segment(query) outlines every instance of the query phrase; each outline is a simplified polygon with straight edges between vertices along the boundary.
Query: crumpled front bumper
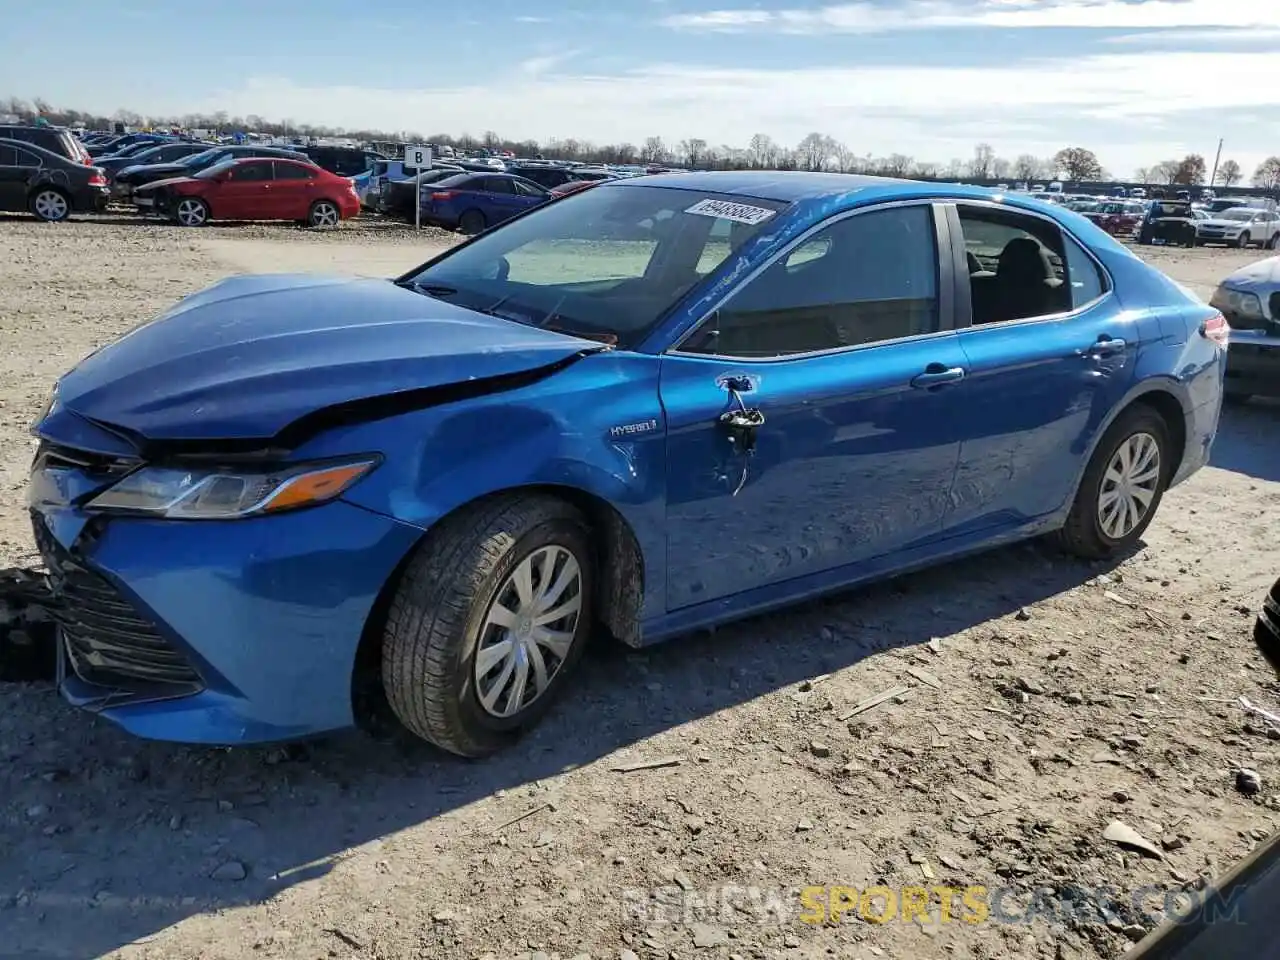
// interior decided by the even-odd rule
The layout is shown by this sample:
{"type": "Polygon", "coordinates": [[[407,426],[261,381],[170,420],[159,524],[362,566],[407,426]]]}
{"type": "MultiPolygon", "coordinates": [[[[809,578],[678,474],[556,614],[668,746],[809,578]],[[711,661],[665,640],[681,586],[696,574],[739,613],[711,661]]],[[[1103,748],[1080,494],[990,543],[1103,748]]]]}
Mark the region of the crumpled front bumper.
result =
{"type": "Polygon", "coordinates": [[[59,616],[78,618],[62,626],[60,690],[71,703],[100,713],[138,736],[163,740],[226,745],[296,739],[350,726],[354,722],[351,687],[357,647],[377,597],[422,531],[362,508],[338,500],[317,508],[250,520],[186,522],[115,517],[104,521],[73,507],[43,507],[32,515],[56,591],[65,590],[67,573],[55,569],[70,560],[88,574],[96,594],[79,587],[79,609],[63,603],[59,616]]]}

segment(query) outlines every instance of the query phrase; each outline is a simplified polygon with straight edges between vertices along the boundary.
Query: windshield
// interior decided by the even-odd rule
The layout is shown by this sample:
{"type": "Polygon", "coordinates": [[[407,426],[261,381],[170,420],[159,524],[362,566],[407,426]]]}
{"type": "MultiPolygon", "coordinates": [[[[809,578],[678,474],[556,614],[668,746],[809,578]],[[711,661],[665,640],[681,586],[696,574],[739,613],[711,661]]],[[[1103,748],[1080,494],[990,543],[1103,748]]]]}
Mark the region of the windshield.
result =
{"type": "Polygon", "coordinates": [[[1249,210],[1228,210],[1219,214],[1217,219],[1239,222],[1248,222],[1252,221],[1255,211],[1249,210]]]}
{"type": "Polygon", "coordinates": [[[213,160],[222,152],[219,149],[215,148],[202,151],[188,156],[177,162],[185,166],[191,167],[195,167],[213,160]]]}
{"type": "Polygon", "coordinates": [[[478,238],[400,282],[421,292],[489,314],[628,347],[636,346],[649,334],[669,308],[728,257],[731,252],[763,230],[786,205],[774,202],[662,187],[606,185],[596,189],[580,191],[478,238]]]}

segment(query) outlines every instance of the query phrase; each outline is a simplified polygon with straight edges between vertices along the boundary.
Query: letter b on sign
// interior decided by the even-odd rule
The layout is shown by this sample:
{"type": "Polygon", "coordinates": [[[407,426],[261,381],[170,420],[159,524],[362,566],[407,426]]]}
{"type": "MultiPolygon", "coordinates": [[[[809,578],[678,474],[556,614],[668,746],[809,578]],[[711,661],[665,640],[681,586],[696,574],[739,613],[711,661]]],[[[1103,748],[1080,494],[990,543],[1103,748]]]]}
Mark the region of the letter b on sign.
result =
{"type": "Polygon", "coordinates": [[[429,146],[406,146],[404,154],[403,166],[408,169],[430,168],[432,161],[432,152],[429,146]]]}

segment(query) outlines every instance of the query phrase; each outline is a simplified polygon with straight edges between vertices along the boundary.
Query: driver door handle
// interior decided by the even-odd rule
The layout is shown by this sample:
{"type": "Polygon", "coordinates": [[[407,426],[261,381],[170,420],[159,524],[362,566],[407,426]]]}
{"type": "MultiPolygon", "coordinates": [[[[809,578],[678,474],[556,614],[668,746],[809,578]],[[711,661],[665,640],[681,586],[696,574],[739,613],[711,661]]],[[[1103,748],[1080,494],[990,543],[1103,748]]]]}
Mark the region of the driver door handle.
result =
{"type": "Polygon", "coordinates": [[[921,389],[939,386],[960,381],[967,375],[964,367],[946,367],[942,364],[934,363],[927,366],[925,371],[913,378],[910,382],[912,387],[921,389]]]}

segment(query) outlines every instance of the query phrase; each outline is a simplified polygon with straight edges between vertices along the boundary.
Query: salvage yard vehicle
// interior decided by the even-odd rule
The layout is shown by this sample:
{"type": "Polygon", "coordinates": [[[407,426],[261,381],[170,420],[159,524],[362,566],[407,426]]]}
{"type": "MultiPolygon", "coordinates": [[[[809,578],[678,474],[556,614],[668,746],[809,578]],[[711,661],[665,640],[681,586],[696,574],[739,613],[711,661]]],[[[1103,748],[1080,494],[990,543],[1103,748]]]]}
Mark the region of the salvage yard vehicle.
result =
{"type": "Polygon", "coordinates": [[[214,144],[195,141],[176,141],[171,143],[153,144],[145,144],[137,151],[124,156],[118,155],[99,159],[95,163],[103,169],[111,181],[118,172],[130,167],[174,162],[210,149],[214,144]]]}
{"type": "Polygon", "coordinates": [[[421,222],[449,229],[457,229],[466,234],[475,234],[550,200],[551,196],[546,188],[517,176],[497,173],[479,174],[467,172],[435,181],[430,191],[424,191],[421,197],[421,222]]]}
{"type": "Polygon", "coordinates": [[[208,149],[173,162],[157,163],[127,167],[120,171],[114,179],[114,183],[125,196],[131,196],[133,191],[145,184],[176,177],[188,177],[231,159],[254,157],[289,159],[310,162],[305,154],[295,150],[251,145],[226,145],[208,149]]]}
{"type": "Polygon", "coordinates": [[[26,142],[42,148],[84,165],[92,165],[92,160],[88,150],[67,128],[51,126],[39,126],[23,124],[0,124],[0,139],[12,139],[26,142]]]}
{"type": "Polygon", "coordinates": [[[334,227],[341,221],[359,215],[360,205],[354,185],[349,178],[330,173],[313,164],[286,159],[247,158],[227,160],[189,177],[168,179],[147,184],[134,191],[133,201],[140,208],[173,220],[181,226],[200,227],[213,220],[292,220],[314,227],[334,227]]]}
{"type": "Polygon", "coordinates": [[[226,744],[292,739],[352,726],[381,695],[408,730],[458,755],[487,756],[536,722],[564,690],[592,634],[639,646],[1009,542],[1050,532],[1074,555],[1102,559],[1134,549],[1168,489],[1204,466],[1217,428],[1227,327],[1224,318],[1090,224],[1060,208],[978,188],[818,173],[704,172],[607,182],[535,208],[393,280],[294,275],[233,277],[195,295],[94,353],[62,377],[33,429],[39,440],[28,493],[36,538],[59,600],[63,695],[146,738],[226,744]]]}
{"type": "Polygon", "coordinates": [[[1225,397],[1231,403],[1244,403],[1254,396],[1280,397],[1280,255],[1247,266],[1229,275],[1217,288],[1209,303],[1222,312],[1231,328],[1230,344],[1224,385],[1225,397]]]}
{"type": "Polygon", "coordinates": [[[29,211],[41,220],[55,222],[64,220],[74,212],[98,212],[105,208],[108,197],[107,181],[102,170],[68,158],[25,141],[0,138],[0,211],[29,211]]]}
{"type": "Polygon", "coordinates": [[[1256,245],[1268,249],[1275,249],[1280,242],[1280,211],[1241,207],[1210,214],[1196,223],[1196,239],[1199,244],[1223,243],[1240,248],[1256,245]]]}
{"type": "Polygon", "coordinates": [[[1208,217],[1204,212],[1193,208],[1191,202],[1174,200],[1158,200],[1149,202],[1144,220],[1137,227],[1137,243],[1145,245],[1160,243],[1192,247],[1197,243],[1197,224],[1208,217]]]}

